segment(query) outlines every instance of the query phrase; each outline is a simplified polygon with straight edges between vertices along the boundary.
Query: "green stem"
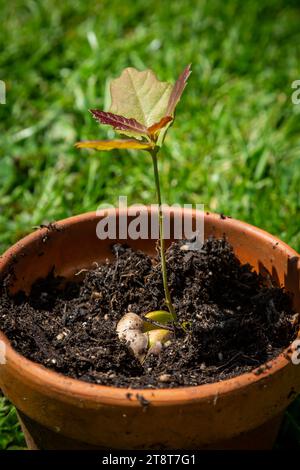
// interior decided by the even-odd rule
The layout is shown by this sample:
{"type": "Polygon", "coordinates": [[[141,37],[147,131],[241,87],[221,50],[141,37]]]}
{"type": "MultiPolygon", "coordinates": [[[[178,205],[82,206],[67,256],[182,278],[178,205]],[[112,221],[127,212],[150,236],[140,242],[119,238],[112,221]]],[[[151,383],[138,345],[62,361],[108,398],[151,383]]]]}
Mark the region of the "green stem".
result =
{"type": "Polygon", "coordinates": [[[157,195],[159,215],[159,227],[160,249],[160,253],[162,274],[165,297],[166,304],[170,313],[172,316],[174,321],[176,321],[177,317],[172,303],[168,285],[167,274],[167,270],[165,254],[165,245],[163,227],[163,216],[160,185],[157,158],[158,149],[154,149],[150,152],[151,154],[153,163],[154,173],[155,182],[157,195]]]}

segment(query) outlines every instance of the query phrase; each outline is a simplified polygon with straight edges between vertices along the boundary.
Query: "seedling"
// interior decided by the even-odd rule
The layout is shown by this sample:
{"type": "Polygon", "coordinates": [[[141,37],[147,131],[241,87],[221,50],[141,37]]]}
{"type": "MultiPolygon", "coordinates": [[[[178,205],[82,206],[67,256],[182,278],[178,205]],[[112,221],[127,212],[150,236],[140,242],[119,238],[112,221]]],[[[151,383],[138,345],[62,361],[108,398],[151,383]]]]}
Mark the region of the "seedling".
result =
{"type": "Polygon", "coordinates": [[[126,68],[118,79],[112,80],[110,88],[111,98],[111,105],[108,112],[95,109],[90,110],[93,116],[99,123],[109,125],[117,132],[126,138],[111,140],[97,140],[78,142],[75,147],[100,150],[129,149],[138,149],[147,151],[151,155],[153,166],[159,216],[159,233],[161,266],[165,300],[168,312],[163,311],[149,312],[144,322],[138,315],[131,312],[124,315],[117,326],[117,332],[120,338],[126,341],[136,356],[142,361],[145,356],[146,350],[158,355],[162,343],[166,342],[171,336],[170,329],[162,326],[177,322],[177,317],[170,294],[168,283],[163,226],[163,216],[162,203],[158,165],[158,155],[168,130],[174,121],[175,115],[175,109],[182,95],[191,71],[190,64],[183,71],[174,85],[167,82],[159,81],[151,70],[139,71],[133,68],[126,68]]]}

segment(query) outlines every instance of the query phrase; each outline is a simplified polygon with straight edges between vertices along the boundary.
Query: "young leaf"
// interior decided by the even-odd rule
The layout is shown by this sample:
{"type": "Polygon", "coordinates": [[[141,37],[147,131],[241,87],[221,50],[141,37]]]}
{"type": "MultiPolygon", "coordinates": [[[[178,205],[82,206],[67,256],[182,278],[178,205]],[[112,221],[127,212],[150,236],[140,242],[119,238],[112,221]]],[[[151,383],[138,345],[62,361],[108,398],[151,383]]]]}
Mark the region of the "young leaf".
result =
{"type": "Polygon", "coordinates": [[[167,114],[166,110],[168,105],[172,90],[172,84],[159,81],[151,70],[142,71],[142,72],[130,67],[124,70],[120,77],[111,82],[111,106],[109,112],[120,115],[130,119],[134,119],[148,128],[155,123],[160,121],[167,114]]]}
{"type": "Polygon", "coordinates": [[[164,117],[158,122],[154,124],[148,128],[148,133],[149,131],[150,135],[155,137],[159,131],[165,127],[166,125],[172,121],[173,121],[173,117],[169,116],[165,116],[167,117],[164,117]]]}
{"type": "Polygon", "coordinates": [[[183,71],[177,80],[172,90],[169,100],[166,113],[168,115],[173,115],[176,107],[180,99],[185,87],[187,83],[187,81],[191,73],[191,64],[189,64],[183,71]]]}
{"type": "Polygon", "coordinates": [[[112,126],[116,130],[120,131],[126,131],[132,133],[133,136],[141,139],[143,136],[148,137],[149,133],[146,127],[133,118],[126,118],[122,116],[108,112],[103,111],[94,109],[91,109],[90,111],[95,119],[102,124],[106,124],[112,126]]]}
{"type": "Polygon", "coordinates": [[[98,140],[91,141],[87,141],[77,142],[75,145],[76,148],[87,148],[99,150],[103,150],[124,149],[151,149],[151,144],[147,142],[142,142],[131,139],[127,140],[116,140],[96,141],[98,140]]]}

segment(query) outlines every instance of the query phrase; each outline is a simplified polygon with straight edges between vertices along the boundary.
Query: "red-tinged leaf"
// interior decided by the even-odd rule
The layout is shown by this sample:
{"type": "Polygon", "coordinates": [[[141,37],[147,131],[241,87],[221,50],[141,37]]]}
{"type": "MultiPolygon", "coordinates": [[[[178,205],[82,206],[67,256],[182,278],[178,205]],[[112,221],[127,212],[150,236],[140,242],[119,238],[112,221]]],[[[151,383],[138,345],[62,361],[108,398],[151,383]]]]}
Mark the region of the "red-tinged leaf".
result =
{"type": "Polygon", "coordinates": [[[128,118],[112,113],[94,109],[90,110],[90,111],[95,119],[102,124],[106,124],[111,126],[117,130],[123,131],[127,131],[142,135],[148,135],[148,131],[146,127],[133,118],[128,118]]]}
{"type": "Polygon", "coordinates": [[[173,117],[171,116],[165,116],[158,122],[149,127],[148,130],[151,136],[154,136],[169,123],[173,120],[173,117]]]}
{"type": "Polygon", "coordinates": [[[172,90],[169,100],[166,114],[169,115],[173,115],[176,107],[180,99],[188,80],[189,76],[191,73],[191,64],[189,64],[183,71],[177,80],[172,90]]]}
{"type": "Polygon", "coordinates": [[[105,150],[107,151],[115,149],[149,149],[152,147],[150,143],[137,141],[138,140],[129,139],[127,140],[116,140],[96,141],[98,140],[90,141],[84,141],[76,143],[75,146],[77,148],[86,148],[100,150],[105,150]]]}

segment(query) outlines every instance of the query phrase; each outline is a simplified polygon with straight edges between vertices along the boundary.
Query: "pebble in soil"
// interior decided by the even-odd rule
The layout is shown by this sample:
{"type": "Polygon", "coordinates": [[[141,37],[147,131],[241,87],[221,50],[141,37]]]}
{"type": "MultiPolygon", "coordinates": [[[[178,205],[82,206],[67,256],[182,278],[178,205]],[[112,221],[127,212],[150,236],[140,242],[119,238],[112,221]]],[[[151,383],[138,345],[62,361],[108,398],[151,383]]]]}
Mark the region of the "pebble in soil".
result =
{"type": "Polygon", "coordinates": [[[190,386],[222,380],[254,369],[275,356],[292,341],[296,335],[290,296],[282,289],[271,284],[248,265],[242,265],[225,239],[209,238],[200,251],[184,251],[180,249],[183,242],[174,243],[167,251],[167,260],[170,290],[179,321],[189,323],[185,334],[178,332],[175,340],[164,347],[159,357],[149,355],[142,366],[131,354],[125,344],[120,342],[116,334],[116,324],[125,312],[131,311],[143,315],[150,311],[165,308],[159,260],[121,245],[112,246],[113,259],[88,272],[80,284],[68,283],[64,290],[60,289],[61,280],[50,273],[47,278],[35,283],[28,298],[22,293],[10,299],[3,282],[0,303],[0,327],[11,341],[15,349],[28,358],[67,376],[94,383],[124,387],[143,388],[190,386]]]}

